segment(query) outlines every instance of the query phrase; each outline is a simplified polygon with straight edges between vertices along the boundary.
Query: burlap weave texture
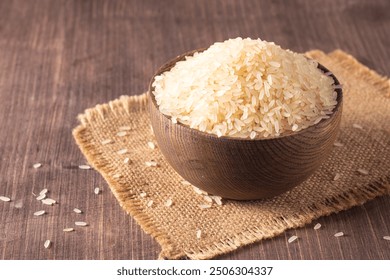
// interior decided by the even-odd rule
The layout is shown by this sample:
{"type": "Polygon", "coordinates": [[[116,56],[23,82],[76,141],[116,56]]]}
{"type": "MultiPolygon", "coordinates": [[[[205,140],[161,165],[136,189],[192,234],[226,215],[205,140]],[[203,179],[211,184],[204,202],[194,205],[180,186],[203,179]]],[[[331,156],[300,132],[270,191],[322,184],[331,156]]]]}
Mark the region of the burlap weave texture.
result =
{"type": "Polygon", "coordinates": [[[275,236],[290,228],[301,227],[319,217],[350,208],[389,192],[390,188],[390,83],[388,79],[380,76],[358,62],[354,58],[338,49],[328,55],[318,50],[307,53],[333,72],[343,85],[344,97],[343,117],[338,141],[343,146],[336,146],[328,159],[313,176],[293,190],[272,199],[244,202],[224,200],[222,207],[214,203],[210,209],[201,209],[198,205],[207,203],[202,196],[194,192],[193,188],[182,184],[182,178],[167,164],[158,148],[152,149],[146,144],[150,141],[155,143],[148,116],[146,95],[134,96],[127,96],[87,110],[79,118],[81,123],[73,132],[77,143],[90,164],[105,178],[121,207],[139,223],[145,232],[152,235],[162,247],[160,258],[176,259],[186,257],[193,259],[208,259],[254,242],[275,236]],[[158,162],[158,167],[149,167],[144,163],[151,160],[158,162]],[[357,172],[358,168],[369,171],[367,176],[357,172]],[[123,136],[117,134],[121,128],[127,133],[123,136]],[[337,172],[341,175],[337,182],[333,180],[337,172]],[[197,238],[197,230],[201,230],[201,238],[197,238]],[[172,206],[165,206],[168,200],[172,201],[172,206]],[[122,154],[117,152],[123,149],[128,149],[122,154]],[[103,140],[113,140],[109,144],[103,140]],[[129,162],[123,163],[128,156],[129,162]]]}

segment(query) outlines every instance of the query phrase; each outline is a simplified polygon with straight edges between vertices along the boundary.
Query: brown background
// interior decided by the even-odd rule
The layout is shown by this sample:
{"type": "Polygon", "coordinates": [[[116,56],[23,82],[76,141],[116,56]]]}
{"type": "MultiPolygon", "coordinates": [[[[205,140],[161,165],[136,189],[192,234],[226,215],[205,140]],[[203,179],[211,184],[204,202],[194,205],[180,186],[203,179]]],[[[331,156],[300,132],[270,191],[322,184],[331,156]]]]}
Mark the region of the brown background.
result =
{"type": "MultiPolygon", "coordinates": [[[[147,89],[149,79],[161,64],[182,52],[210,45],[214,42],[239,36],[257,38],[274,41],[284,47],[300,52],[316,48],[329,52],[338,48],[350,53],[363,63],[383,75],[390,75],[390,2],[386,0],[322,1],[206,1],[15,1],[1,0],[0,8],[0,194],[12,197],[12,203],[0,202],[0,259],[156,259],[160,249],[158,244],[141,230],[134,220],[121,209],[102,177],[94,170],[81,170],[76,167],[85,162],[71,135],[71,131],[77,124],[76,116],[87,108],[116,98],[124,94],[132,95],[141,93],[147,89]],[[57,206],[43,206],[32,195],[47,187],[51,197],[59,201],[57,206]],[[62,228],[73,226],[74,220],[85,220],[91,225],[71,233],[63,233],[62,228]],[[45,250],[42,243],[49,238],[54,242],[51,250],[45,250]],[[33,212],[44,209],[49,213],[42,217],[33,217],[33,212]],[[34,162],[43,162],[43,167],[37,170],[31,168],[34,162]],[[98,196],[93,193],[94,186],[102,188],[103,192],[98,196]],[[76,206],[85,213],[79,216],[71,211],[76,206]]],[[[220,258],[225,259],[390,259],[390,242],[382,239],[383,235],[390,235],[390,200],[388,196],[376,199],[366,204],[338,214],[318,219],[324,228],[315,232],[311,225],[301,229],[291,230],[278,237],[245,247],[220,258]],[[293,234],[300,236],[300,241],[287,245],[287,238],[293,234]],[[332,235],[340,230],[347,236],[337,239],[332,235]]]]}

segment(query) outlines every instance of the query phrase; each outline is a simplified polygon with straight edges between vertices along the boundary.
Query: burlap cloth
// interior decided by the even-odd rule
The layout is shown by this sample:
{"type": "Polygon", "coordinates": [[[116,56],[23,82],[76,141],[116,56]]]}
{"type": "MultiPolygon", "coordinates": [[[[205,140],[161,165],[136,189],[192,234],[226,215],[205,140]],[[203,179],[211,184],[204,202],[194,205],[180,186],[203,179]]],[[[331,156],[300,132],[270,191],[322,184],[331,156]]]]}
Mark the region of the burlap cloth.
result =
{"type": "Polygon", "coordinates": [[[336,146],[328,159],[312,177],[291,191],[272,199],[243,202],[224,200],[222,207],[214,203],[210,209],[201,209],[198,205],[207,203],[202,196],[193,191],[193,187],[181,184],[182,178],[167,164],[158,148],[152,150],[146,142],[154,140],[146,107],[147,101],[145,94],[138,96],[124,96],[108,103],[87,110],[79,118],[81,124],[72,131],[78,145],[90,164],[105,178],[121,207],[137,221],[145,232],[153,236],[162,247],[160,258],[175,259],[181,258],[200,259],[208,259],[260,240],[273,237],[290,228],[301,227],[319,217],[352,207],[389,192],[390,186],[390,99],[389,80],[370,70],[342,51],[338,50],[328,54],[318,51],[312,51],[307,53],[333,72],[338,78],[343,86],[344,94],[344,108],[340,134],[338,140],[344,146],[336,146]],[[144,163],[154,159],[160,166],[150,168],[144,163]],[[124,136],[117,136],[120,127],[129,128],[124,136]],[[364,175],[356,171],[360,169],[368,170],[369,174],[364,175]],[[129,149],[124,155],[117,152],[122,149],[129,149]],[[340,178],[334,182],[335,173],[340,173],[340,178]],[[165,206],[168,200],[172,200],[172,206],[165,206]],[[102,144],[109,138],[113,143],[102,144]],[[125,157],[129,157],[129,163],[124,163],[125,157]],[[201,229],[201,237],[196,235],[201,229]]]}

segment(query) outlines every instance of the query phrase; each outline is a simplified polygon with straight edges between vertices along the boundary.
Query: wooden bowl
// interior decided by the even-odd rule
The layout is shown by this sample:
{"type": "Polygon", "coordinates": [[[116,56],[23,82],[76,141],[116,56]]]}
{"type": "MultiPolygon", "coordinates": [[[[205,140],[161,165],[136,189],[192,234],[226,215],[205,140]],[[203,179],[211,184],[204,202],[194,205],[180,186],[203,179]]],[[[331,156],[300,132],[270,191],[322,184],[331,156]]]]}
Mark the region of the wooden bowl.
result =
{"type": "MultiPolygon", "coordinates": [[[[291,189],[301,183],[311,175],[329,155],[338,133],[342,112],[342,89],[336,89],[338,103],[329,119],[324,119],[315,125],[294,133],[273,138],[261,139],[243,139],[223,136],[219,138],[215,135],[202,132],[179,123],[173,123],[169,116],[163,115],[159,110],[153,92],[152,84],[155,76],[169,70],[179,61],[199,50],[195,50],[179,56],[161,67],[153,77],[149,86],[149,106],[151,122],[159,148],[168,162],[185,180],[211,194],[230,199],[245,200],[268,198],[278,195],[291,189]]],[[[321,65],[317,66],[324,72],[329,72],[326,68],[321,65]]],[[[335,76],[331,75],[337,86],[339,83],[335,76]]]]}

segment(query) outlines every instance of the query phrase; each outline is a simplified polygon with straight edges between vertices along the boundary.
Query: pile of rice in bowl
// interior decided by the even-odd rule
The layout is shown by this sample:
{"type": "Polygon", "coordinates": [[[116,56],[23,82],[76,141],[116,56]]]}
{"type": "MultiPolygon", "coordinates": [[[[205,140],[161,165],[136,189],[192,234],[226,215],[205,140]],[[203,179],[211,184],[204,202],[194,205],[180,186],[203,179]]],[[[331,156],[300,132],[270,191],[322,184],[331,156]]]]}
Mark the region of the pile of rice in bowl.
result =
{"type": "Polygon", "coordinates": [[[319,122],[323,119],[328,118],[337,103],[334,80],[317,68],[318,63],[290,50],[285,50],[273,43],[259,40],[237,38],[214,44],[204,51],[187,57],[182,61],[177,62],[173,68],[155,77],[153,84],[155,98],[161,112],[171,118],[174,123],[178,122],[201,131],[217,135],[253,139],[257,138],[276,137],[288,132],[302,130],[319,122]]]}

